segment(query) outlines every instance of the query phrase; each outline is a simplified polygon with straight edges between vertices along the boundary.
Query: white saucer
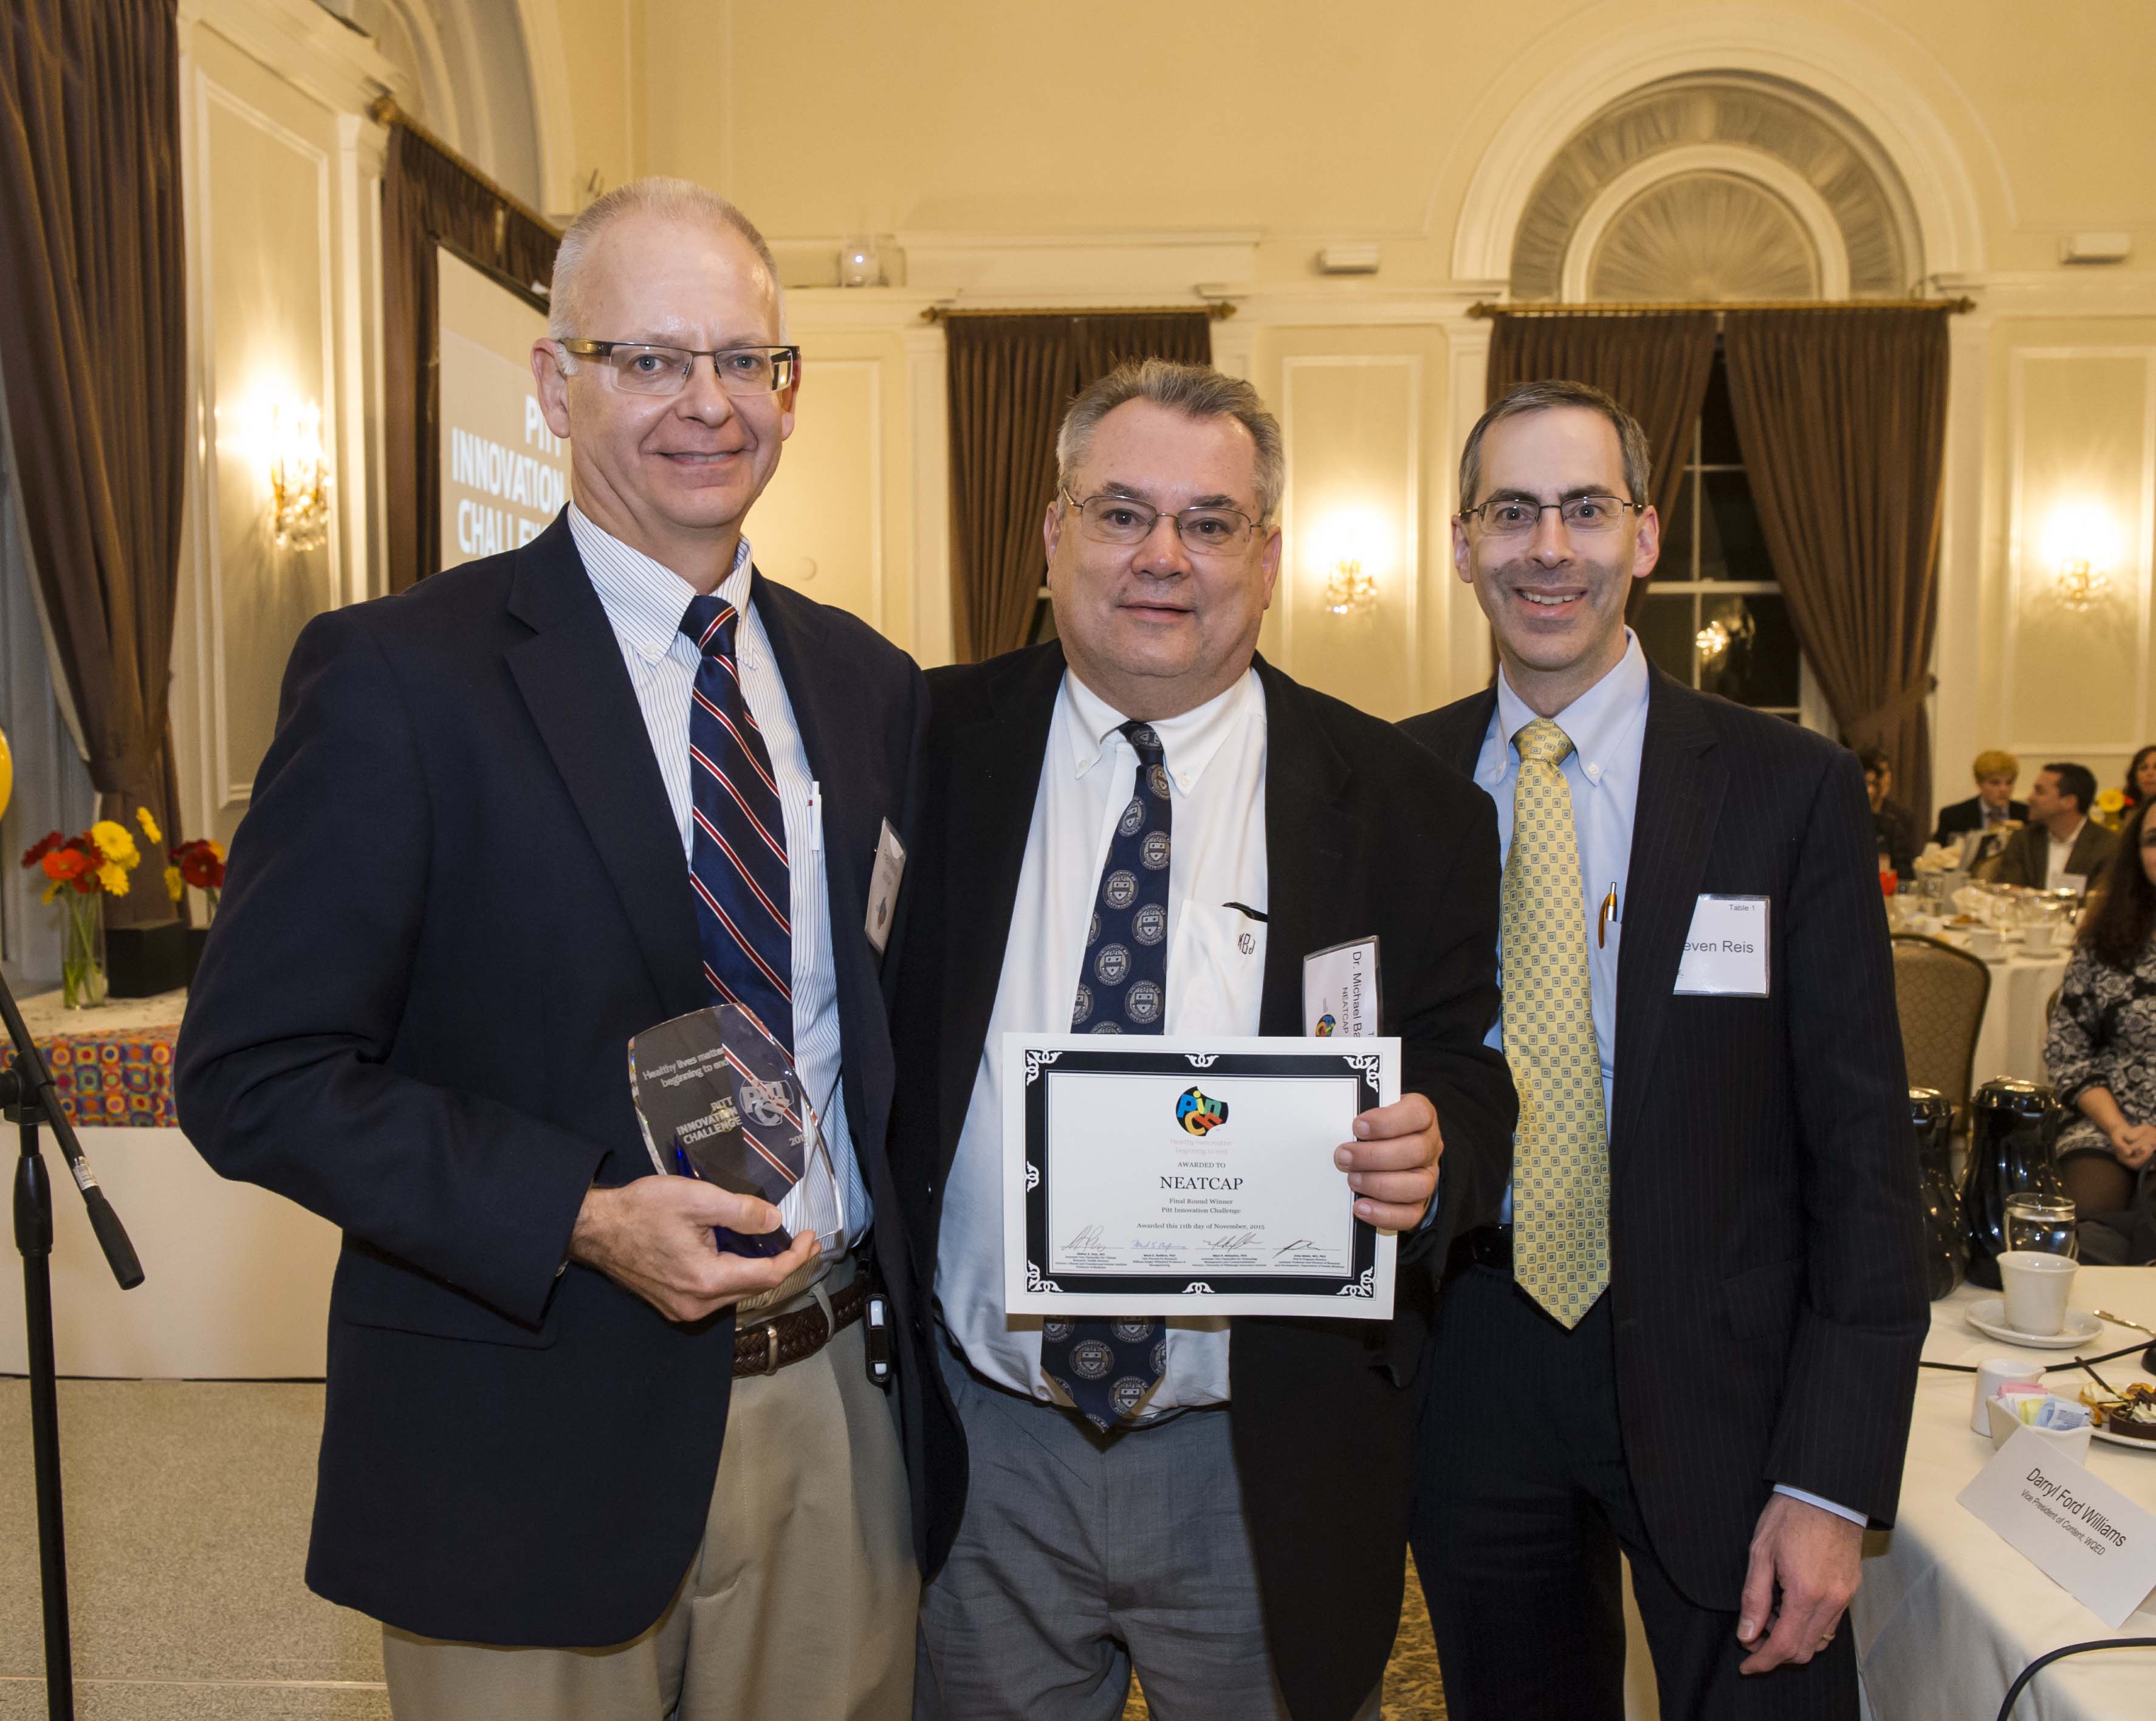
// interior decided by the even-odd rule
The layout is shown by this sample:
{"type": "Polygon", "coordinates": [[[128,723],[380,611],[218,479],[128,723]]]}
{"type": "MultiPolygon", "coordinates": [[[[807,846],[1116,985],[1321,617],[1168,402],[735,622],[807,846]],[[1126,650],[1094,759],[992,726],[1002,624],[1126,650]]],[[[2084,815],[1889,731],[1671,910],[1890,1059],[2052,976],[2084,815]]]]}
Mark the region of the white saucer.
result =
{"type": "Polygon", "coordinates": [[[2092,1436],[2095,1440],[2148,1453],[2156,1453],[2156,1442],[2113,1434],[2099,1426],[2092,1430],[2092,1436]]]}
{"type": "Polygon", "coordinates": [[[2031,1334],[2015,1330],[2005,1323],[2005,1298],[2001,1296],[1981,1297],[1968,1307],[1969,1323],[1981,1333],[2005,1343],[2022,1347],[2047,1349],[2070,1349],[2086,1346],[2102,1334],[2105,1323],[2089,1312],[2069,1308],[2062,1331],[2051,1335],[2031,1334]]]}

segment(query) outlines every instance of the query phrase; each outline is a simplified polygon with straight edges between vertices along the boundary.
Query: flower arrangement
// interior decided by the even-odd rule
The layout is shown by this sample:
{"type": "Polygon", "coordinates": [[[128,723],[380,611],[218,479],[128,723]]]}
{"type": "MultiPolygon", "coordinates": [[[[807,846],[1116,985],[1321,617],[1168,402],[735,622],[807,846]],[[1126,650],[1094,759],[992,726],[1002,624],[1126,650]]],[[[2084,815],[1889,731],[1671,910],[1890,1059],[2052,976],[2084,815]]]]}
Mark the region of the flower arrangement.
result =
{"type": "Polygon", "coordinates": [[[213,840],[196,839],[178,845],[170,850],[171,863],[165,870],[165,880],[168,893],[176,905],[182,900],[185,889],[191,886],[204,891],[210,918],[214,918],[224,878],[225,851],[223,845],[213,840]]]}
{"type": "Polygon", "coordinates": [[[2103,789],[2097,796],[2092,815],[2097,824],[2115,831],[2123,830],[2125,815],[2132,805],[2121,789],[2114,787],[2103,789]]]}
{"type": "MultiPolygon", "coordinates": [[[[126,896],[131,888],[130,875],[143,859],[132,835],[116,821],[100,820],[86,832],[67,837],[56,830],[33,845],[23,856],[23,867],[39,869],[48,881],[41,898],[46,903],[61,902],[65,917],[63,953],[64,1005],[71,1009],[102,1004],[105,999],[103,904],[105,897],[126,896]]],[[[137,809],[136,819],[145,836],[154,845],[163,839],[148,809],[137,809]]]]}

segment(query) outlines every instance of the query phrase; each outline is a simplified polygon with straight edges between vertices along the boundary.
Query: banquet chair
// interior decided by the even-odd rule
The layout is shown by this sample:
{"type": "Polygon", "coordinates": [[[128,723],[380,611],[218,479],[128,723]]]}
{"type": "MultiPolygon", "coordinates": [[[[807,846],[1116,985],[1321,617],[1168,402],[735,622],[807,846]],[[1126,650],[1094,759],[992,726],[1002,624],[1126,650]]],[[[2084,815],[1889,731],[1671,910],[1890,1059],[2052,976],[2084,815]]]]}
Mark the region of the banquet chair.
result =
{"type": "Polygon", "coordinates": [[[1943,940],[1922,935],[1901,933],[1891,937],[1895,990],[1910,1086],[1933,1088],[1952,1102],[1958,1117],[1964,1114],[1971,1090],[1974,1056],[1992,981],[1986,963],[1943,940]]]}

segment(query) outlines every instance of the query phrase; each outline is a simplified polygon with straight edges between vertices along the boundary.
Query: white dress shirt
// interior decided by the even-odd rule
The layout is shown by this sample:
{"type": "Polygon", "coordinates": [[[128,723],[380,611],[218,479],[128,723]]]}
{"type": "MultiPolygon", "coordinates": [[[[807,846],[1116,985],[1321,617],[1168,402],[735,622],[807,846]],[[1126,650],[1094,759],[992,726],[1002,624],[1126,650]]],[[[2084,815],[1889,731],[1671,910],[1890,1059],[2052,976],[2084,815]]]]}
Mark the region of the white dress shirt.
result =
{"type": "Polygon", "coordinates": [[[2084,818],[2063,840],[2054,834],[2049,836],[2046,889],[2055,890],[2070,887],[2070,881],[2086,886],[2086,879],[2068,871],[2072,850],[2087,821],[2084,818]]]}
{"type": "MultiPolygon", "coordinates": [[[[1614,1114],[1614,1049],[1620,958],[1650,688],[1647,665],[1636,637],[1627,629],[1625,653],[1617,665],[1553,719],[1574,744],[1561,767],[1569,791],[1582,872],[1582,910],[1588,932],[1590,1003],[1602,1071],[1605,1125],[1614,1114]],[[1599,932],[1602,904],[1614,896],[1615,906],[1599,932]]],[[[1515,693],[1501,668],[1496,707],[1475,775],[1496,803],[1502,854],[1509,855],[1519,757],[1512,738],[1538,716],[1515,693]]],[[[1775,1491],[1863,1524],[1866,1515],[1794,1488],[1778,1487],[1775,1491]]],[[[1502,1049],[1502,1012],[1485,1043],[1502,1049]]],[[[1512,1218],[1509,1186],[1502,1211],[1507,1223],[1512,1218]]]]}
{"type": "MultiPolygon", "coordinates": [[[[751,547],[744,537],[728,576],[716,593],[742,615],[736,638],[741,683],[751,713],[764,736],[783,806],[789,872],[794,1061],[812,1104],[816,1106],[843,1196],[848,1241],[857,1242],[870,1222],[870,1205],[844,1114],[841,1034],[822,840],[820,799],[786,690],[759,614],[751,601],[751,547]]],[[[608,534],[571,503],[569,527],[589,578],[617,637],[653,747],[687,861],[692,848],[689,737],[691,696],[701,653],[679,626],[696,590],[663,564],[608,534]]],[[[827,1249],[824,1260],[834,1262],[844,1251],[827,1249]]]]}
{"type": "MultiPolygon", "coordinates": [[[[945,1194],[935,1286],[945,1324],[975,1370],[1000,1386],[1045,1401],[1068,1401],[1041,1371],[1040,1317],[1006,1314],[1004,1292],[1002,1038],[1008,1032],[1068,1032],[1102,867],[1135,777],[1137,755],[1117,729],[1127,719],[1067,672],[1053,714],[991,1020],[945,1194]]],[[[1246,1036],[1259,1032],[1267,927],[1228,903],[1266,912],[1268,871],[1265,824],[1267,719],[1262,689],[1254,670],[1213,701],[1178,717],[1153,721],[1171,783],[1172,836],[1164,1034],[1246,1036]]],[[[1192,1406],[1224,1403],[1229,1398],[1229,1320],[1217,1317],[1169,1319],[1165,1374],[1139,1422],[1192,1406]]]]}

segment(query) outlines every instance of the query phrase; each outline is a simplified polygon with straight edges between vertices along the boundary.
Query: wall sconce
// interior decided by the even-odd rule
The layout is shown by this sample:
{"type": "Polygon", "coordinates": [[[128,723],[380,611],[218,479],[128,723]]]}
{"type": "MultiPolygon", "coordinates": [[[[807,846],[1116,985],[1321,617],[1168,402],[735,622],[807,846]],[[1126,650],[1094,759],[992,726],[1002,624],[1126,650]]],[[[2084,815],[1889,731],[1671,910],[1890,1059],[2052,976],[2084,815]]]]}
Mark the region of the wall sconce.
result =
{"type": "Polygon", "coordinates": [[[2110,513],[2099,504],[2084,501],[2063,503],[2053,510],[2044,534],[2043,560],[2052,573],[2052,594],[2065,609],[2085,611],[2100,604],[2108,593],[2110,569],[2118,558],[2123,547],[2121,535],[2110,513]]]}
{"type": "Polygon", "coordinates": [[[1376,607],[1378,583],[1371,568],[1380,563],[1390,536],[1377,515],[1363,510],[1334,514],[1323,520],[1312,536],[1312,559],[1326,569],[1322,605],[1330,615],[1346,616],[1363,613],[1376,607]]]}
{"type": "Polygon", "coordinates": [[[268,408],[262,440],[271,499],[271,524],[276,545],[300,552],[319,548],[326,542],[328,527],[330,475],[322,445],[320,408],[316,403],[278,401],[268,408]]]}

